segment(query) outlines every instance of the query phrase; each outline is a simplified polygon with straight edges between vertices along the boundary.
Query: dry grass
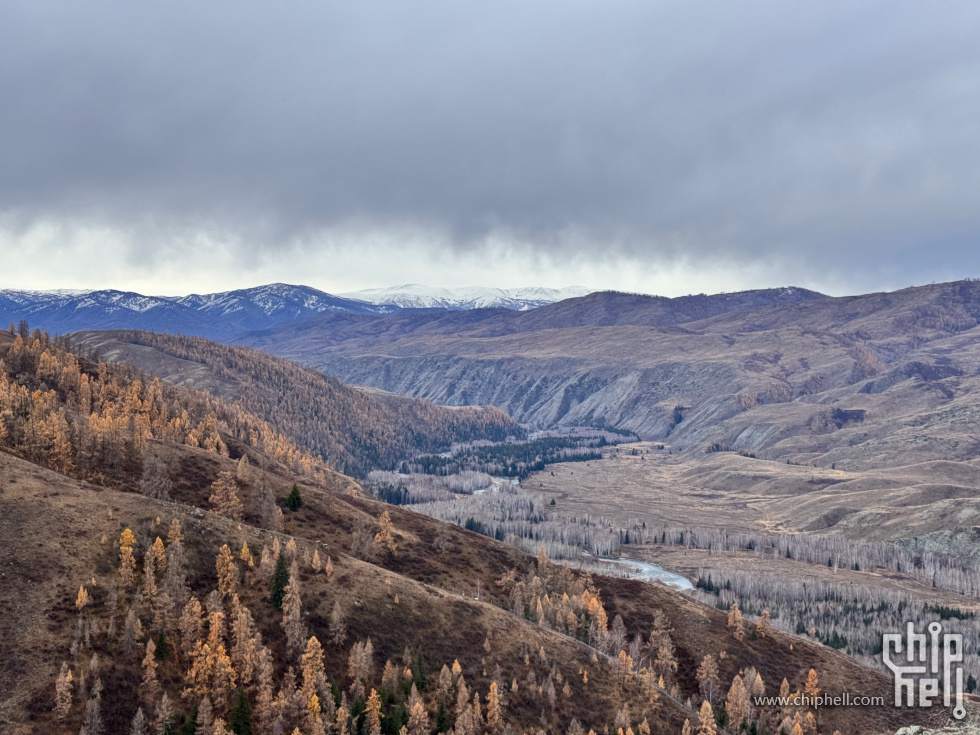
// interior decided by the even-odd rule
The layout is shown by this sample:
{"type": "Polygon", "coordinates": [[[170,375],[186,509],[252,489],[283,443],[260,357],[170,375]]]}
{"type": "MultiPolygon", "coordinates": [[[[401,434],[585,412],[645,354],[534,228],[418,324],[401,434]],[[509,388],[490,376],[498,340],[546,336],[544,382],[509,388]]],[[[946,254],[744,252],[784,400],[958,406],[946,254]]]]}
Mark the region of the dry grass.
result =
{"type": "MultiPolygon", "coordinates": [[[[327,544],[335,564],[334,579],[304,571],[303,594],[310,632],[326,639],[327,613],[338,598],[349,604],[351,641],[371,635],[379,660],[399,656],[406,645],[424,651],[431,672],[459,657],[468,678],[485,692],[495,666],[499,665],[505,677],[523,679],[526,669],[519,652],[523,643],[533,650],[542,647],[573,684],[573,697],[561,700],[553,722],[562,731],[573,716],[600,728],[611,720],[620,694],[609,664],[593,662],[590,648],[513,616],[499,607],[504,601],[492,582],[510,568],[532,569],[533,559],[511,548],[399,508],[389,508],[399,531],[399,553],[375,566],[345,555],[353,525],[376,518],[384,506],[365,498],[304,486],[304,509],[287,515],[287,531],[304,544],[307,539],[327,544]],[[437,554],[431,542],[440,531],[448,535],[450,550],[437,554]],[[583,666],[591,673],[586,687],[576,675],[583,666]],[[486,595],[482,602],[471,598],[478,582],[486,595]],[[489,633],[492,652],[485,654],[482,644],[489,633]]],[[[191,557],[190,584],[200,594],[214,582],[213,557],[222,542],[238,545],[245,539],[257,551],[270,535],[184,505],[158,503],[134,494],[89,487],[0,453],[0,606],[0,722],[5,733],[54,732],[50,714],[54,674],[67,654],[77,585],[93,576],[104,586],[113,566],[112,541],[124,526],[156,526],[162,534],[172,515],[182,518],[191,557]]],[[[817,668],[826,691],[889,692],[888,680],[829,649],[788,636],[738,643],[726,632],[724,615],[662,587],[629,580],[597,578],[610,616],[621,613],[630,631],[647,631],[655,609],[662,609],[673,624],[683,688],[694,691],[693,672],[702,655],[727,651],[721,670],[727,680],[743,666],[756,665],[772,688],[785,676],[797,687],[810,666],[817,668]]],[[[136,706],[131,684],[136,662],[119,660],[106,675],[105,713],[109,731],[120,731],[136,706]]],[[[846,733],[889,732],[911,717],[888,707],[877,710],[825,711],[825,723],[846,733]]],[[[181,464],[197,474],[177,488],[182,497],[217,471],[231,466],[231,461],[191,450],[181,464]]],[[[508,715],[526,729],[538,726],[542,704],[523,690],[508,703],[508,715]]],[[[275,614],[261,601],[261,590],[246,593],[267,643],[277,646],[281,635],[275,614]]],[[[667,698],[653,721],[654,732],[677,732],[688,711],[667,698]]],[[[331,678],[342,682],[347,650],[330,650],[327,663],[331,678]]],[[[291,477],[268,478],[284,491],[291,477]]]]}

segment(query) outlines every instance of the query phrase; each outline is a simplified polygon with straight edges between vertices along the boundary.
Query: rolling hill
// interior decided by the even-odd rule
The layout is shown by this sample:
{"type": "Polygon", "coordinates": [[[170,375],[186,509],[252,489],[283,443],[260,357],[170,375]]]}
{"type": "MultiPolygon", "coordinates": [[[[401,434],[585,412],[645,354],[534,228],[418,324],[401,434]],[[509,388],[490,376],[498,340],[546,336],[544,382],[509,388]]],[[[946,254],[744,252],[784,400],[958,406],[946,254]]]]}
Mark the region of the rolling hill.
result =
{"type": "MultiPolygon", "coordinates": [[[[143,716],[154,726],[191,729],[208,717],[258,733],[335,727],[355,732],[377,712],[383,735],[394,735],[403,723],[424,732],[447,727],[562,732],[621,726],[627,722],[641,731],[677,733],[701,696],[696,670],[707,655],[718,666],[716,704],[735,676],[756,669],[769,692],[786,685],[800,690],[812,667],[825,691],[891,695],[887,677],[807,639],[772,632],[740,638],[729,629],[725,614],[658,585],[577,573],[497,542],[364,496],[355,481],[325,469],[301,474],[241,429],[256,416],[210,425],[219,432],[211,442],[183,441],[155,411],[219,404],[186,388],[150,388],[120,366],[79,362],[42,336],[29,346],[0,333],[3,362],[0,551],[0,722],[5,733],[128,732],[133,718],[143,716]],[[677,667],[659,687],[642,645],[652,630],[656,641],[669,641],[677,667]],[[130,491],[153,462],[169,469],[169,501],[130,491]],[[117,448],[122,452],[108,475],[84,481],[61,473],[117,448]],[[68,445],[39,443],[22,432],[57,430],[69,418],[68,445]],[[89,379],[97,384],[91,418],[77,410],[89,379]],[[241,502],[240,512],[215,500],[218,489],[234,487],[241,502]],[[25,416],[8,412],[24,390],[36,391],[25,416]],[[290,581],[280,610],[273,603],[279,572],[290,581]],[[133,419],[149,410],[151,434],[143,435],[133,419]],[[86,425],[101,439],[92,445],[75,437],[86,425]],[[291,510],[285,501],[293,485],[303,502],[291,510]],[[285,513],[267,513],[268,498],[285,513]]],[[[911,722],[932,723],[934,715],[887,706],[821,710],[822,727],[848,733],[884,733],[911,722]]],[[[779,725],[787,712],[757,710],[752,719],[779,725]]]]}
{"type": "Polygon", "coordinates": [[[255,350],[227,346],[201,338],[130,331],[79,332],[70,336],[75,350],[98,353],[100,359],[126,364],[170,383],[211,392],[278,426],[285,434],[343,472],[361,477],[373,469],[393,469],[396,463],[416,453],[440,452],[455,442],[479,440],[501,441],[509,436],[522,437],[525,431],[501,411],[490,406],[444,407],[424,400],[404,397],[375,390],[360,390],[320,373],[255,350]]]}

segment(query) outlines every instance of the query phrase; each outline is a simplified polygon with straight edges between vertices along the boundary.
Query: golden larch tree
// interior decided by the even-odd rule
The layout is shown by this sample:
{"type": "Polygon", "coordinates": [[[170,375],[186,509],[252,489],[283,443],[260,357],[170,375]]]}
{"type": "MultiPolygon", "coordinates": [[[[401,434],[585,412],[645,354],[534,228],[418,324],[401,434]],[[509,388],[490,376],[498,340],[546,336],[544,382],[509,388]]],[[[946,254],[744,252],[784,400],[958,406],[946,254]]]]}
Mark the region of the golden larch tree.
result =
{"type": "Polygon", "coordinates": [[[238,494],[238,484],[234,476],[226,471],[222,471],[210,487],[209,502],[214,512],[237,521],[242,521],[244,509],[238,494]]]}
{"type": "Polygon", "coordinates": [[[759,637],[764,638],[771,636],[773,631],[770,613],[768,610],[763,610],[756,625],[756,632],[759,637]]]}
{"type": "Polygon", "coordinates": [[[726,710],[729,724],[734,731],[740,731],[742,723],[748,719],[750,710],[748,694],[741,676],[736,675],[728,692],[726,700],[726,710]]]}
{"type": "Polygon", "coordinates": [[[486,722],[489,729],[496,729],[501,723],[501,706],[497,684],[494,680],[490,685],[489,691],[487,695],[487,709],[486,722]]]}
{"type": "Polygon", "coordinates": [[[804,689],[804,693],[809,696],[816,697],[821,691],[818,684],[818,677],[816,672],[812,667],[807,674],[804,689]]]}
{"type": "Polygon", "coordinates": [[[711,705],[709,701],[705,699],[700,708],[698,714],[698,726],[697,735],[717,735],[717,728],[714,713],[711,705]]]}
{"type": "Polygon", "coordinates": [[[238,583],[238,569],[231,551],[228,544],[222,545],[216,558],[216,568],[218,579],[218,590],[222,596],[229,597],[237,591],[238,583]]]}
{"type": "Polygon", "coordinates": [[[135,560],[133,556],[133,547],[135,543],[135,537],[130,529],[126,528],[121,534],[120,539],[120,563],[119,568],[120,582],[123,588],[127,589],[131,587],[135,581],[135,560]]]}
{"type": "Polygon", "coordinates": [[[737,602],[733,602],[730,607],[728,614],[727,626],[734,638],[739,641],[744,641],[745,637],[745,631],[741,612],[738,606],[737,602]]]}
{"type": "Polygon", "coordinates": [[[379,550],[387,553],[393,555],[397,549],[394,534],[394,526],[389,513],[386,509],[381,515],[379,519],[379,532],[375,535],[374,540],[375,547],[379,550]]]}

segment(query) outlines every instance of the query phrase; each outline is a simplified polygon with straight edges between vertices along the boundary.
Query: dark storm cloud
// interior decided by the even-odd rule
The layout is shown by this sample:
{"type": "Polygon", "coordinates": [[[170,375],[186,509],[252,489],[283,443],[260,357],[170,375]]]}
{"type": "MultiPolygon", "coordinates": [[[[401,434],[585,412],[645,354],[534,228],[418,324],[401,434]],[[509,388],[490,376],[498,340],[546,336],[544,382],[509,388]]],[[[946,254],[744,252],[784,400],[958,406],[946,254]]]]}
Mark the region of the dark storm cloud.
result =
{"type": "Polygon", "coordinates": [[[315,238],[332,227],[431,230],[457,249],[470,249],[490,235],[544,252],[566,249],[657,258],[728,256],[749,262],[781,257],[807,267],[835,261],[837,268],[884,272],[910,281],[980,270],[980,125],[980,52],[976,43],[980,6],[973,3],[678,2],[136,3],[5,2],[0,7],[0,212],[17,227],[40,221],[86,221],[122,229],[165,256],[170,240],[189,230],[231,234],[246,252],[315,238]]]}

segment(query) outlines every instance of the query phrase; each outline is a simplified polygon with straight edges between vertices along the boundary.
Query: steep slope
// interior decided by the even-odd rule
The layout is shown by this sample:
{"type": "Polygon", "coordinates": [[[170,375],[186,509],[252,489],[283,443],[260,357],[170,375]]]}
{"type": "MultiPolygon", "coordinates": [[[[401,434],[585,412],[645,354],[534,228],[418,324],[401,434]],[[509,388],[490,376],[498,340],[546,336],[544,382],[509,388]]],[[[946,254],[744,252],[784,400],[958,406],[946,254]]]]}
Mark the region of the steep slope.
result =
{"type": "Polygon", "coordinates": [[[524,430],[501,411],[490,406],[448,408],[425,401],[372,391],[361,391],[322,374],[255,350],[229,347],[204,339],[142,332],[116,331],[108,332],[82,332],[70,336],[76,349],[97,352],[101,359],[128,364],[163,380],[199,390],[208,390],[279,426],[295,441],[307,447],[342,472],[362,476],[372,469],[391,469],[399,461],[417,452],[429,453],[441,451],[454,442],[478,440],[500,441],[509,436],[523,436],[524,430]]]}
{"type": "MultiPolygon", "coordinates": [[[[178,519],[182,533],[184,593],[203,602],[215,585],[215,559],[223,543],[237,550],[244,542],[256,555],[256,569],[238,563],[237,601],[221,595],[207,598],[209,607],[228,614],[247,606],[261,641],[273,653],[272,684],[290,692],[286,667],[293,663],[281,614],[267,602],[265,568],[257,563],[260,550],[294,539],[304,632],[323,643],[325,677],[357,717],[371,688],[381,691],[383,712],[397,729],[412,680],[399,677],[396,690],[388,689],[380,672],[386,658],[400,664],[407,648],[412,669],[424,658],[428,686],[415,675],[424,708],[434,724],[440,699],[436,683],[438,669],[457,660],[470,690],[484,699],[492,682],[499,682],[503,721],[516,731],[566,732],[575,720],[597,731],[612,724],[623,703],[629,703],[634,724],[647,717],[652,732],[676,733],[695,714],[666,692],[658,691],[655,705],[638,679],[626,677],[610,653],[509,612],[508,590],[493,583],[514,569],[518,579],[539,577],[552,590],[575,584],[576,575],[554,567],[538,569],[533,559],[501,544],[400,509],[390,508],[398,549],[367,563],[347,554],[364,528],[373,533],[383,506],[371,500],[322,490],[297,478],[305,500],[302,510],[287,514],[284,533],[274,534],[191,507],[83,485],[0,452],[4,517],[0,525],[0,601],[4,631],[0,644],[0,720],[8,733],[41,733],[79,729],[88,692],[100,680],[99,711],[108,732],[126,732],[138,706],[152,717],[162,692],[169,693],[178,724],[191,715],[198,696],[180,697],[188,664],[180,631],[154,617],[162,593],[170,589],[172,576],[159,576],[155,595],[148,593],[143,569],[142,635],[126,650],[127,611],[134,608],[138,585],[128,587],[118,575],[120,531],[134,529],[136,560],[153,556],[150,544],[178,519]],[[54,682],[63,660],[74,673],[74,700],[63,723],[54,718],[54,682]],[[371,638],[374,654],[360,694],[348,675],[351,645],[371,638]],[[172,653],[157,658],[159,690],[139,687],[147,641],[167,641],[172,653]],[[345,612],[346,635],[341,643],[331,643],[337,606],[345,612]],[[313,550],[332,563],[331,576],[310,566],[313,550]],[[81,616],[74,607],[80,584],[89,597],[81,616]],[[550,705],[547,691],[557,688],[557,705],[550,705]],[[72,630],[92,630],[73,639],[72,630]],[[117,632],[107,636],[111,617],[117,632]],[[98,653],[98,671],[89,661],[98,653]],[[114,609],[108,600],[116,589],[114,609]]],[[[676,677],[678,696],[698,695],[694,672],[704,655],[715,655],[722,685],[748,666],[755,666],[771,691],[783,677],[799,689],[810,667],[817,669],[823,691],[891,695],[887,677],[810,641],[776,634],[739,642],[728,632],[724,614],[654,584],[598,577],[594,580],[610,619],[621,615],[626,632],[648,633],[658,612],[667,619],[679,666],[676,677]]],[[[848,733],[891,733],[901,724],[930,722],[930,714],[886,707],[824,709],[820,716],[824,727],[848,733]]],[[[235,467],[229,459],[188,447],[157,447],[183,470],[178,494],[185,503],[195,497],[195,487],[235,467]]],[[[254,680],[242,689],[251,704],[254,727],[260,728],[262,684],[254,680]]],[[[233,716],[234,699],[207,686],[217,715],[233,716]]],[[[250,479],[271,487],[281,499],[293,477],[270,475],[250,479]]],[[[308,726],[303,706],[283,709],[283,724],[308,726]]],[[[235,674],[242,673],[231,629],[225,635],[235,674]]],[[[778,712],[759,712],[760,717],[779,719],[778,712]]]]}
{"type": "MultiPolygon", "coordinates": [[[[716,433],[717,426],[755,407],[790,404],[839,403],[846,395],[873,394],[909,379],[933,383],[970,370],[970,357],[960,367],[952,350],[966,350],[970,340],[942,343],[975,328],[980,311],[980,283],[961,282],[858,297],[830,298],[796,290],[760,292],[667,300],[620,294],[595,294],[524,313],[480,311],[436,315],[328,316],[243,337],[240,341],[337,375],[342,379],[448,404],[493,403],[519,420],[542,426],[585,424],[618,426],[649,438],[671,437],[682,446],[729,442],[729,432],[716,433]],[[928,345],[935,342],[943,354],[929,352],[928,345]]],[[[799,408],[806,424],[814,409],[799,408]]]]}
{"type": "Polygon", "coordinates": [[[214,337],[225,337],[244,331],[260,329],[326,312],[380,313],[391,311],[390,307],[379,307],[360,301],[338,298],[308,287],[283,284],[271,284],[266,286],[219,293],[178,297],[158,297],[114,290],[92,291],[55,291],[51,292],[0,290],[0,324],[28,320],[32,326],[57,334],[86,329],[138,328],[214,337]]]}

